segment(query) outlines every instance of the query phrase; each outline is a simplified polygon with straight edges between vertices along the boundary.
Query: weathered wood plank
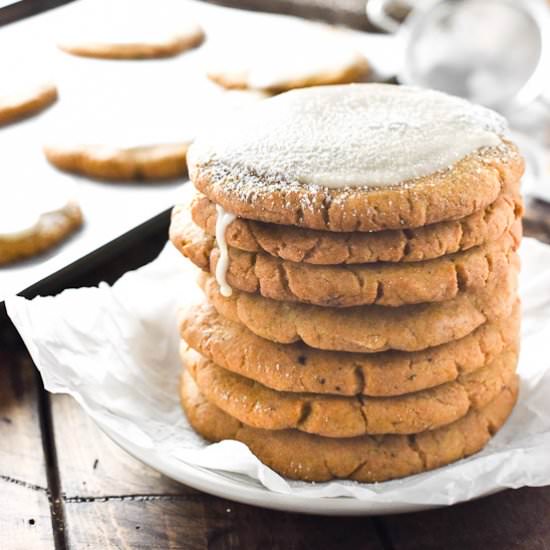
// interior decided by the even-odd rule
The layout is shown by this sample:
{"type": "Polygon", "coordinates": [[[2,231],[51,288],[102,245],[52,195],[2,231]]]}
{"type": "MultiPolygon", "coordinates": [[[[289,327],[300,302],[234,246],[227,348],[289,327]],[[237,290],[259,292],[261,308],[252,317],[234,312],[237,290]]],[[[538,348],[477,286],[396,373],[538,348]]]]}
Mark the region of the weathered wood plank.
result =
{"type": "Polygon", "coordinates": [[[112,498],[106,501],[80,502],[69,502],[65,503],[66,525],[66,535],[69,547],[76,549],[84,548],[97,549],[111,548],[160,549],[183,548],[192,550],[207,548],[204,536],[203,507],[200,501],[196,500],[179,502],[164,498],[129,498],[120,499],[112,498]]]}
{"type": "Polygon", "coordinates": [[[123,451],[102,432],[71,397],[63,395],[55,395],[51,397],[55,439],[62,494],[68,498],[81,497],[101,497],[109,495],[185,494],[184,487],[149,468],[123,451]]]}
{"type": "Polygon", "coordinates": [[[46,491],[26,484],[21,484],[0,478],[0,548],[7,550],[37,550],[54,548],[50,508],[46,491]]]}
{"type": "Polygon", "coordinates": [[[3,349],[0,353],[0,475],[21,479],[28,483],[45,487],[47,485],[37,404],[37,391],[35,375],[31,361],[24,351],[10,352],[3,349]]]}
{"type": "Polygon", "coordinates": [[[53,537],[47,486],[48,486],[40,427],[37,380],[31,361],[12,329],[4,324],[0,329],[0,549],[36,549],[53,547],[53,537]]]}
{"type": "Polygon", "coordinates": [[[205,518],[209,548],[228,550],[233,549],[243,549],[308,550],[313,548],[343,550],[380,550],[384,548],[371,518],[324,517],[276,512],[233,503],[212,497],[204,500],[205,518]]]}
{"type": "Polygon", "coordinates": [[[501,550],[515,549],[546,550],[550,549],[550,487],[544,488],[526,488],[514,491],[510,490],[490,497],[452,507],[421,513],[383,518],[383,525],[395,550],[437,549],[454,550],[469,550],[497,548],[501,550]]]}
{"type": "Polygon", "coordinates": [[[78,502],[66,501],[67,537],[70,548],[141,548],[231,550],[236,549],[305,550],[312,548],[351,550],[383,549],[369,518],[326,518],[274,512],[237,504],[205,495],[196,494],[188,496],[124,498],[111,498],[106,501],[78,502]]]}
{"type": "Polygon", "coordinates": [[[381,548],[372,522],[367,519],[332,519],[273,512],[239,504],[200,493],[170,480],[150,469],[128,455],[107,438],[83,412],[71,398],[64,396],[52,396],[52,408],[57,455],[64,504],[65,534],[71,548],[94,548],[117,547],[140,548],[269,548],[294,549],[309,548],[312,544],[324,548],[381,548]]]}

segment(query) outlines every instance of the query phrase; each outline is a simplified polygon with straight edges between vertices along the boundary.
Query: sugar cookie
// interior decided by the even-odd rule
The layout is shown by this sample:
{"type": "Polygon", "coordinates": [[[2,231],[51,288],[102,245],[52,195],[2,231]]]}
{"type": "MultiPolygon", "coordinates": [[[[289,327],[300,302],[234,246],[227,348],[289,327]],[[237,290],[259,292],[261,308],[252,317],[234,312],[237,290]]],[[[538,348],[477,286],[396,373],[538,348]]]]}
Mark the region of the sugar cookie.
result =
{"type": "Polygon", "coordinates": [[[418,351],[459,339],[469,334],[488,320],[493,320],[510,316],[516,300],[517,265],[503,280],[478,292],[461,293],[455,299],[444,302],[404,306],[396,308],[372,305],[341,309],[275,301],[245,292],[234,291],[231,297],[223,297],[213,277],[202,273],[198,279],[209,301],[221,315],[235,322],[240,322],[257,335],[277,343],[291,343],[301,341],[314,348],[329,350],[372,353],[389,350],[418,351]]]}
{"type": "Polygon", "coordinates": [[[320,230],[348,232],[414,228],[429,224],[463,218],[492,204],[501,193],[516,195],[524,165],[516,147],[503,138],[506,131],[506,121],[494,112],[442,93],[401,86],[364,84],[358,85],[317,87],[293,91],[259,102],[196,139],[188,153],[189,175],[197,189],[226,211],[247,219],[320,230]]]}
{"type": "Polygon", "coordinates": [[[517,350],[519,342],[520,307],[516,304],[511,317],[485,323],[464,338],[418,352],[400,352],[392,351],[376,354],[364,354],[316,350],[301,343],[281,345],[257,336],[243,325],[224,318],[209,304],[204,303],[183,310],[180,314],[181,353],[190,347],[220,366],[278,391],[343,395],[392,396],[415,392],[456,380],[460,376],[486,366],[505,350],[517,350]]]}
{"type": "Polygon", "coordinates": [[[326,437],[347,438],[361,435],[412,434],[435,429],[453,422],[466,415],[469,410],[482,408],[494,399],[506,387],[514,382],[517,359],[517,352],[505,352],[497,357],[492,363],[471,373],[459,376],[456,381],[410,394],[393,397],[335,396],[323,394],[309,394],[274,391],[254,381],[219,367],[193,350],[184,353],[183,362],[200,390],[207,400],[231,416],[249,426],[269,430],[294,429],[326,437]]]}
{"type": "Polygon", "coordinates": [[[478,452],[502,426],[510,414],[517,399],[518,384],[516,379],[493,401],[481,410],[473,410],[456,422],[438,429],[414,435],[363,436],[345,439],[328,438],[292,430],[269,431],[245,426],[210,403],[203,397],[189,373],[184,373],[181,384],[181,401],[189,422],[199,434],[211,441],[234,439],[245,443],[259,460],[285,477],[307,481],[327,481],[333,479],[351,479],[362,482],[379,482],[407,476],[440,467],[478,452]]]}
{"type": "MultiPolygon", "coordinates": [[[[225,237],[229,246],[248,252],[264,252],[288,261],[320,265],[353,264],[381,262],[412,262],[428,260],[462,251],[499,239],[522,214],[523,208],[520,198],[501,195],[486,208],[461,219],[438,223],[413,229],[347,233],[311,230],[238,218],[227,227],[225,237]]],[[[194,223],[214,238],[217,218],[215,204],[203,195],[198,194],[191,204],[191,215],[194,223]]],[[[189,218],[187,203],[175,206],[172,216],[172,227],[173,239],[178,239],[189,218]]]]}
{"type": "Polygon", "coordinates": [[[28,84],[22,84],[16,87],[2,85],[0,89],[0,125],[12,122],[35,113],[45,108],[56,101],[58,95],[56,86],[48,83],[30,83],[28,84]]]}

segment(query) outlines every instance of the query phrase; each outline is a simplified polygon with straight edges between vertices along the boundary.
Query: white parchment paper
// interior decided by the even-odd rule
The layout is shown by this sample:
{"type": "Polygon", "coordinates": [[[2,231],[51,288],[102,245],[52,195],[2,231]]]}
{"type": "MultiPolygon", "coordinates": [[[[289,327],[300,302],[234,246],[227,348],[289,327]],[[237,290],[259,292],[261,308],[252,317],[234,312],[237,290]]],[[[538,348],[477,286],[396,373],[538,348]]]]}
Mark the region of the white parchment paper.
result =
{"type": "Polygon", "coordinates": [[[520,250],[523,264],[520,286],[524,313],[520,366],[521,390],[519,403],[507,424],[481,453],[449,466],[401,480],[371,485],[345,481],[316,484],[288,482],[260,463],[243,444],[231,440],[209,446],[190,429],[178,403],[178,380],[180,369],[177,350],[176,312],[179,304],[201,299],[201,295],[195,283],[196,271],[168,244],[156,261],[136,271],[127,273],[111,287],[103,283],[97,288],[68,289],[55,297],[39,297],[29,301],[20,297],[7,300],[8,313],[24,339],[49,391],[70,394],[113,437],[128,440],[143,456],[160,457],[175,472],[190,465],[224,472],[225,477],[242,484],[262,484],[267,491],[310,497],[350,497],[370,503],[420,506],[449,504],[473,498],[506,487],[550,485],[550,247],[526,238],[520,250]]]}

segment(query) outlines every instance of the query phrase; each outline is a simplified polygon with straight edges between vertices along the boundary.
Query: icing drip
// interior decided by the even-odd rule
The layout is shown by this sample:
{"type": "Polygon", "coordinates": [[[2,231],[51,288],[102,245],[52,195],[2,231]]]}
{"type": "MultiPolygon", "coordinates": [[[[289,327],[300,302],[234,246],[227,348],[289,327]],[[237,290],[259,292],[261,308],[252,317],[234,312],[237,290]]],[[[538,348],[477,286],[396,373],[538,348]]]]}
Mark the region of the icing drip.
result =
{"type": "Polygon", "coordinates": [[[258,103],[240,113],[238,119],[219,126],[215,132],[206,132],[195,141],[188,158],[191,173],[194,165],[212,163],[229,169],[237,179],[244,179],[247,173],[254,173],[286,181],[334,188],[353,187],[379,187],[394,185],[444,169],[481,148],[499,146],[507,127],[505,119],[493,111],[440,92],[402,86],[371,84],[341,86],[326,86],[292,91],[258,103]]]}
{"type": "Polygon", "coordinates": [[[216,273],[215,271],[216,280],[220,288],[220,292],[223,296],[228,297],[232,295],[232,288],[227,284],[226,276],[229,262],[227,245],[225,237],[226,229],[236,218],[234,214],[226,212],[221,205],[216,205],[217,218],[216,221],[216,239],[220,255],[216,267],[216,273]]]}

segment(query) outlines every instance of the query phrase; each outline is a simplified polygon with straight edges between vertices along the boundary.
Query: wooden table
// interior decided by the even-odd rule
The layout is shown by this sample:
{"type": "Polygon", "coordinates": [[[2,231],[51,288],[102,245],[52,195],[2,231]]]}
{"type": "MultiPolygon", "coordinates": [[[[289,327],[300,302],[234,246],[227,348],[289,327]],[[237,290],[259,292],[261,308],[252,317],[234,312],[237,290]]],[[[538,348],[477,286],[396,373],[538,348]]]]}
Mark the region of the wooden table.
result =
{"type": "MultiPolygon", "coordinates": [[[[531,550],[550,549],[550,488],[529,488],[504,492],[491,497],[449,508],[407,515],[372,518],[325,518],[267,511],[209,496],[173,482],[133,459],[103,435],[70,397],[45,393],[39,376],[15,330],[4,317],[0,322],[0,549],[9,550],[130,548],[135,549],[169,548],[198,549],[360,549],[502,549],[523,548],[531,550]]],[[[94,284],[101,280],[114,281],[124,272],[152,259],[166,241],[167,224],[137,246],[76,280],[65,282],[72,287],[94,284]]],[[[529,207],[525,226],[530,233],[550,242],[550,206],[534,202],[529,207]]]]}
{"type": "MultiPolygon", "coordinates": [[[[129,548],[134,549],[297,549],[442,549],[451,550],[524,548],[529,550],[550,549],[550,488],[507,491],[491,497],[449,508],[407,515],[372,518],[325,518],[267,511],[206,495],[171,481],[132,458],[103,435],[70,397],[47,394],[24,346],[4,314],[0,310],[0,550],[85,549],[129,548]]],[[[123,273],[152,259],[166,241],[167,221],[165,225],[134,248],[75,280],[65,281],[64,286],[80,286],[115,280],[123,273]]],[[[525,226],[527,233],[550,243],[550,206],[534,202],[529,205],[525,226]]],[[[311,13],[333,20],[338,17],[333,0],[270,0],[270,8],[301,13],[309,5],[321,11],[311,13]]],[[[0,24],[67,0],[43,0],[33,3],[21,0],[16,5],[0,11],[0,24]]],[[[342,21],[353,24],[351,13],[362,13],[362,0],[346,0],[342,21]]],[[[247,0],[251,7],[258,7],[258,0],[247,0]]],[[[62,289],[51,288],[52,294],[62,289]]]]}

